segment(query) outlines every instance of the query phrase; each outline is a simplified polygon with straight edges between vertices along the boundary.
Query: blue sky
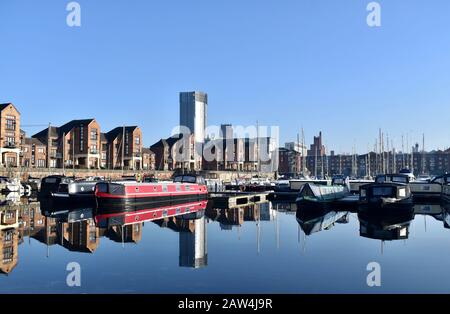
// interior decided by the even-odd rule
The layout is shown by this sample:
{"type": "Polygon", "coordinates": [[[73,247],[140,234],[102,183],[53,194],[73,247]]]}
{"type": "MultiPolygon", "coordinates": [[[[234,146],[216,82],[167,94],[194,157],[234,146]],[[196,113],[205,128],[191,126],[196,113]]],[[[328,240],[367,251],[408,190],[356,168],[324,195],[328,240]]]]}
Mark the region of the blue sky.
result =
{"type": "Polygon", "coordinates": [[[322,129],[326,145],[337,151],[350,152],[355,142],[359,152],[373,146],[381,126],[399,146],[402,132],[418,141],[425,132],[427,148],[442,148],[450,146],[448,126],[450,121],[450,2],[446,0],[381,0],[382,24],[381,28],[369,28],[366,23],[368,0],[286,0],[282,1],[246,0],[166,0],[162,1],[80,0],[82,27],[71,28],[66,25],[67,0],[0,0],[0,102],[12,102],[21,110],[24,129],[31,134],[50,122],[55,125],[77,118],[96,117],[104,132],[123,124],[138,124],[143,128],[145,145],[150,145],[162,137],[166,137],[178,122],[178,91],[203,90],[209,94],[209,124],[232,123],[238,125],[252,125],[258,120],[261,125],[280,125],[281,141],[293,140],[302,125],[308,142],[322,129]]]}

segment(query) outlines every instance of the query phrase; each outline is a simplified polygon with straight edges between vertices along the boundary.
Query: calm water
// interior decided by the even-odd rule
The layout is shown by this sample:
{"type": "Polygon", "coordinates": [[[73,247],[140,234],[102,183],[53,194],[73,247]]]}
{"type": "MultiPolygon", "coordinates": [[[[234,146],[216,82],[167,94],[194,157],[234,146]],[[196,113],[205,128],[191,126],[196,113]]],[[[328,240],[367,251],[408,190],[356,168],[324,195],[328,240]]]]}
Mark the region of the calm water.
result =
{"type": "Polygon", "coordinates": [[[2,208],[0,242],[3,259],[0,264],[0,293],[41,293],[52,292],[75,293],[251,293],[305,293],[360,292],[365,293],[388,292],[450,292],[450,231],[446,222],[448,213],[438,205],[416,205],[413,213],[380,217],[369,217],[348,212],[314,213],[298,210],[294,204],[276,204],[266,203],[238,209],[220,210],[209,208],[195,214],[130,225],[99,228],[85,211],[82,217],[62,212],[51,217],[43,216],[39,203],[24,200],[22,204],[2,208]],[[370,261],[381,264],[381,287],[369,288],[366,283],[367,265],[370,261]],[[81,268],[81,287],[68,287],[66,283],[67,272],[66,267],[69,262],[78,262],[81,268]]]}

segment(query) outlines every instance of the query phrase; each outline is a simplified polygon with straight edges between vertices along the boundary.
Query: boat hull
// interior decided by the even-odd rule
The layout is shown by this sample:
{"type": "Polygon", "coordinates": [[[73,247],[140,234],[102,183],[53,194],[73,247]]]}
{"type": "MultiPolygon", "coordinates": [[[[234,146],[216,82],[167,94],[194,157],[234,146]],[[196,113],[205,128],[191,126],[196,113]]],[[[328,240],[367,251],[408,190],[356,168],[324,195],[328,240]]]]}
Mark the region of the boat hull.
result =
{"type": "Polygon", "coordinates": [[[359,202],[359,209],[363,211],[393,211],[391,210],[400,211],[411,211],[413,208],[413,197],[405,199],[397,200],[392,200],[381,198],[376,200],[364,202],[359,202]]]}
{"type": "Polygon", "coordinates": [[[199,201],[207,200],[207,194],[193,194],[191,195],[163,196],[147,197],[126,197],[120,198],[100,197],[96,196],[96,206],[98,210],[103,211],[115,212],[130,211],[134,211],[143,209],[149,207],[167,206],[199,201]]]}

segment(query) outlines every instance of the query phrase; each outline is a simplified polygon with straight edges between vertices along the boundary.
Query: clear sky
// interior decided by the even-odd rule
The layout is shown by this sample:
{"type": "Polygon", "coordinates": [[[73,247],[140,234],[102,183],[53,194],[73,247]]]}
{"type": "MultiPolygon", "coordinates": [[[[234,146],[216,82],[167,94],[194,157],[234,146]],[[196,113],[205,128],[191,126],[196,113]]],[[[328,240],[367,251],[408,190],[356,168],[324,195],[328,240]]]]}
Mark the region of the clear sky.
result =
{"type": "Polygon", "coordinates": [[[140,125],[144,133],[144,143],[149,146],[162,137],[166,137],[179,122],[178,92],[195,90],[206,91],[209,97],[209,124],[231,123],[238,125],[253,125],[257,119],[261,125],[279,125],[281,141],[295,140],[299,127],[304,126],[307,143],[312,142],[312,136],[322,130],[326,145],[332,150],[350,152],[355,142],[359,152],[373,146],[381,126],[400,145],[401,133],[408,133],[416,140],[421,140],[421,134],[425,132],[427,148],[450,147],[450,0],[381,0],[381,28],[369,28],[366,22],[368,0],[160,0],[78,0],[81,7],[81,28],[71,28],[66,25],[66,0],[0,0],[0,102],[12,102],[21,110],[23,128],[31,135],[50,122],[56,126],[72,119],[95,117],[105,132],[119,125],[140,125]]]}

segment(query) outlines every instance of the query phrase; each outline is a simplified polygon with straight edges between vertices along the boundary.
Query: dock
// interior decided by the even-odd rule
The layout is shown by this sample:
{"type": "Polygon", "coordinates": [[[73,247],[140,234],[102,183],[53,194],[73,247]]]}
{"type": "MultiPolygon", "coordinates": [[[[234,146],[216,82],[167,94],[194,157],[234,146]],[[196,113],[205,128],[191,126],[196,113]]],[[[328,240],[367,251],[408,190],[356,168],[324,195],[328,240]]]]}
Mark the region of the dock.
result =
{"type": "Polygon", "coordinates": [[[262,193],[254,192],[221,192],[219,193],[213,193],[209,194],[209,199],[213,201],[213,206],[216,208],[226,209],[227,208],[232,208],[251,205],[251,204],[267,202],[269,193],[267,192],[262,193]]]}

